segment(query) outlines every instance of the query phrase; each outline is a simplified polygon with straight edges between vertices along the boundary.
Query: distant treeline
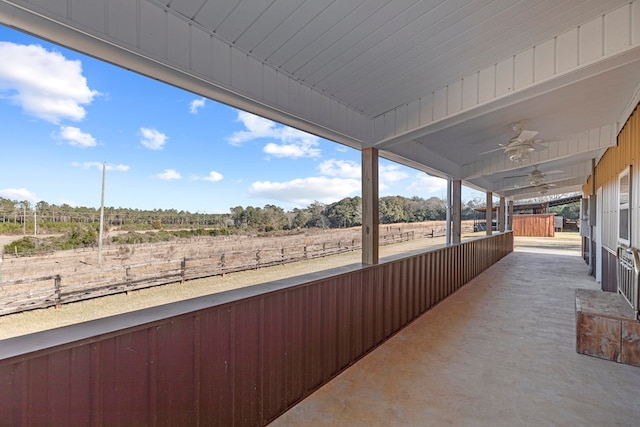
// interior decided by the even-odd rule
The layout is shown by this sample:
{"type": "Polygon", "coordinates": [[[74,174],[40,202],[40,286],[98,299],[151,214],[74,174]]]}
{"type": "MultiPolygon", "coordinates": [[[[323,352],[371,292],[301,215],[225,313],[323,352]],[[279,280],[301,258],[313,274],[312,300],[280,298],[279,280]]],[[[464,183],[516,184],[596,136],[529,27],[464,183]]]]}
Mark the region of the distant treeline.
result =
{"type": "MultiPolygon", "coordinates": [[[[125,244],[163,241],[207,235],[294,233],[313,228],[346,228],[362,225],[362,201],[360,197],[352,197],[330,204],[315,202],[303,209],[297,208],[287,211],[275,205],[234,207],[226,214],[211,214],[170,209],[140,210],[136,209],[106,207],[104,213],[105,243],[125,244]],[[129,232],[110,235],[111,230],[123,230],[129,232]],[[155,232],[138,233],[151,230],[155,232]]],[[[33,205],[27,201],[14,201],[0,197],[0,234],[24,234],[25,237],[4,247],[5,253],[29,253],[94,246],[98,242],[100,210],[96,208],[49,204],[43,201],[33,205]],[[58,234],[54,237],[35,239],[35,235],[58,234]]],[[[424,199],[418,197],[386,196],[379,199],[379,219],[381,224],[420,222],[446,219],[446,201],[436,197],[424,199]]],[[[578,219],[579,205],[575,203],[550,209],[555,213],[569,219],[578,219]]],[[[479,215],[475,208],[485,205],[477,199],[463,203],[462,220],[473,219],[479,215]]]]}
{"type": "MultiPolygon", "coordinates": [[[[359,226],[362,222],[362,197],[352,197],[330,204],[315,202],[305,208],[298,208],[288,211],[274,205],[266,205],[262,207],[233,207],[227,214],[214,214],[166,209],[143,210],[126,208],[105,207],[104,214],[105,229],[117,228],[125,230],[142,230],[171,228],[231,228],[261,232],[307,228],[341,228],[359,226]]],[[[0,233],[18,233],[33,234],[34,222],[40,234],[68,231],[72,224],[99,224],[100,209],[85,207],[73,207],[67,204],[57,205],[41,201],[35,204],[25,201],[14,201],[0,197],[0,233]]],[[[425,199],[417,197],[386,196],[379,199],[380,223],[384,224],[436,220],[444,220],[446,215],[446,201],[436,197],[425,199]]],[[[481,205],[476,199],[463,204],[462,219],[471,219],[475,216],[473,209],[481,205]]]]}

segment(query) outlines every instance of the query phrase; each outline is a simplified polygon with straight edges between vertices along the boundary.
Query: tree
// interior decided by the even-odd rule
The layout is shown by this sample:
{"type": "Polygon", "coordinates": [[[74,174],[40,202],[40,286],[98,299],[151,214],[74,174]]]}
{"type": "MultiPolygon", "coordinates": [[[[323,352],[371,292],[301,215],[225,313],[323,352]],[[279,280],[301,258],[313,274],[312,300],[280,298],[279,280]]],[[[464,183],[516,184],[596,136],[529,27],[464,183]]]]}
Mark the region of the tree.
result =
{"type": "Polygon", "coordinates": [[[317,228],[324,228],[328,226],[328,220],[324,214],[325,205],[315,200],[307,209],[310,215],[309,221],[307,222],[306,227],[317,228]]]}
{"type": "Polygon", "coordinates": [[[290,215],[290,223],[292,229],[297,229],[304,228],[312,216],[305,210],[297,208],[294,208],[290,215]]]}
{"type": "Polygon", "coordinates": [[[362,203],[360,197],[357,196],[352,198],[345,198],[324,208],[324,214],[331,228],[343,228],[361,225],[362,221],[362,203]]]}
{"type": "Polygon", "coordinates": [[[263,231],[267,231],[282,230],[289,227],[289,222],[285,213],[283,209],[277,206],[268,204],[264,207],[262,211],[263,221],[262,227],[263,231]]]}
{"type": "Polygon", "coordinates": [[[379,221],[383,224],[396,223],[410,221],[411,214],[409,214],[407,201],[405,198],[398,196],[387,196],[380,199],[379,204],[379,221]]]}

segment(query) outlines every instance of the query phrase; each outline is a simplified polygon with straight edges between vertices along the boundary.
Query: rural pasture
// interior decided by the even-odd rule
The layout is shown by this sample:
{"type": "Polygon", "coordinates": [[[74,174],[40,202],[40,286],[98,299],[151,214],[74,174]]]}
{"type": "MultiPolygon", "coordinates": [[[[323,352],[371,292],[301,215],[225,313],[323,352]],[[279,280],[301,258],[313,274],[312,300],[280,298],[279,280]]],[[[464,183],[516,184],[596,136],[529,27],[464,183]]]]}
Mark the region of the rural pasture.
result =
{"type": "MultiPolygon", "coordinates": [[[[97,248],[88,248],[47,253],[30,256],[17,256],[10,254],[3,254],[0,266],[0,315],[53,306],[156,286],[242,271],[253,270],[305,260],[327,257],[332,255],[361,250],[361,232],[359,227],[344,229],[314,230],[294,235],[273,237],[264,237],[240,235],[202,237],[159,243],[104,245],[99,262],[97,248]]],[[[431,222],[384,225],[380,227],[380,242],[382,246],[395,243],[444,235],[444,221],[431,222]]],[[[463,223],[463,230],[472,229],[471,223],[463,223]]]]}

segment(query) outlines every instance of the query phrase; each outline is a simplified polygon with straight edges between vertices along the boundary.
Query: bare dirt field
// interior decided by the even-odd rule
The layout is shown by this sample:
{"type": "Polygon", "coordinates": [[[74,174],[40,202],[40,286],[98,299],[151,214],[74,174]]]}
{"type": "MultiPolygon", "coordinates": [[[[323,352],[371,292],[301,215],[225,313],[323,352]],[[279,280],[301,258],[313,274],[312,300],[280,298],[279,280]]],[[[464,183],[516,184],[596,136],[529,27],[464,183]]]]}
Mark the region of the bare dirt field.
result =
{"type": "MultiPolygon", "coordinates": [[[[177,283],[92,299],[64,305],[59,308],[38,309],[0,317],[0,340],[12,337],[105,317],[200,296],[267,282],[331,268],[360,262],[362,252],[355,251],[346,253],[281,265],[188,281],[183,284],[177,283]]],[[[556,233],[556,238],[516,238],[516,246],[541,246],[580,251],[580,237],[578,233],[556,233]]],[[[380,258],[445,244],[444,237],[418,239],[380,247],[380,258]]],[[[463,237],[481,236],[485,233],[469,233],[463,237]]]]}

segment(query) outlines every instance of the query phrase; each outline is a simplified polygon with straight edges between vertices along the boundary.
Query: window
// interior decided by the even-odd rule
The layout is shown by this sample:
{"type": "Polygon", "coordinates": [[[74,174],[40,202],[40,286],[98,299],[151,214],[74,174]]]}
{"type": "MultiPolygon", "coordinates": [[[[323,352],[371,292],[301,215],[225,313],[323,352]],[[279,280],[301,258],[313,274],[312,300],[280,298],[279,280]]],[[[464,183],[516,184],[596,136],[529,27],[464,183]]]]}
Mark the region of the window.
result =
{"type": "Polygon", "coordinates": [[[620,242],[630,245],[631,228],[630,213],[631,177],[631,168],[629,165],[619,176],[618,199],[619,222],[618,220],[618,237],[620,242]]]}

